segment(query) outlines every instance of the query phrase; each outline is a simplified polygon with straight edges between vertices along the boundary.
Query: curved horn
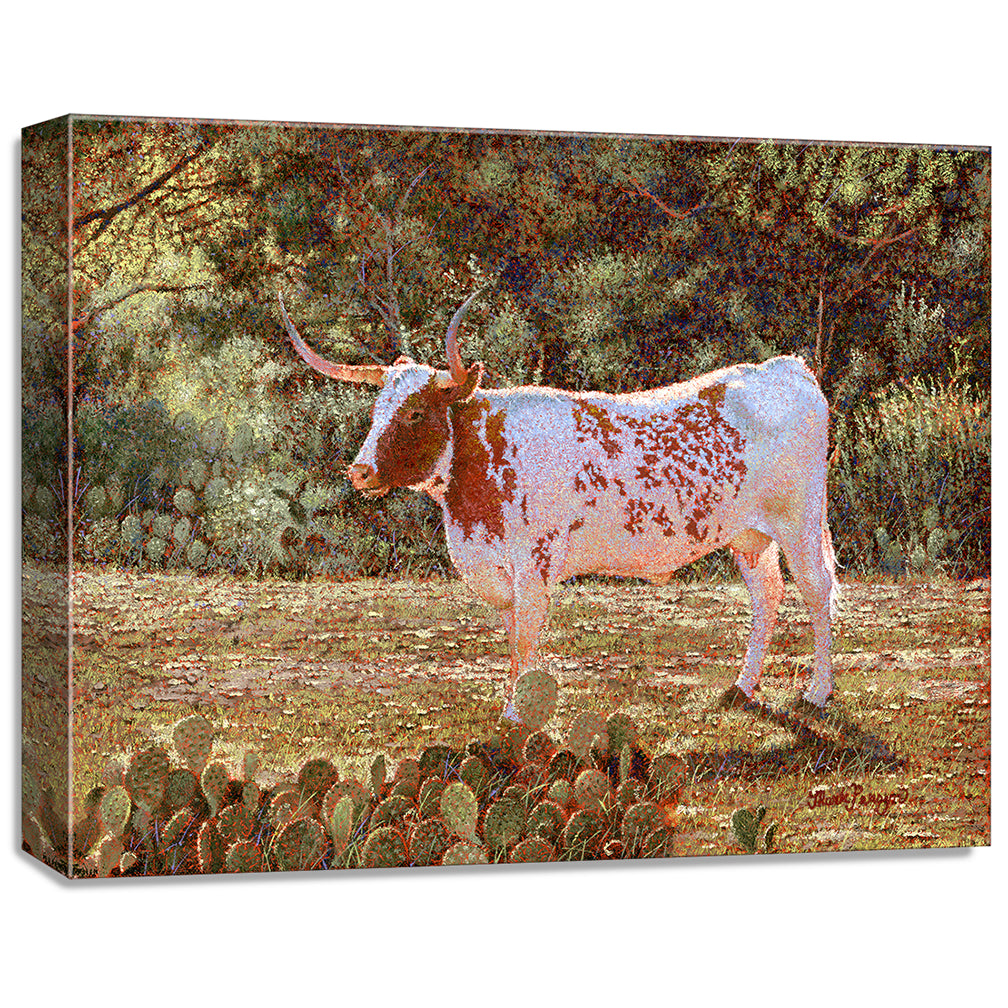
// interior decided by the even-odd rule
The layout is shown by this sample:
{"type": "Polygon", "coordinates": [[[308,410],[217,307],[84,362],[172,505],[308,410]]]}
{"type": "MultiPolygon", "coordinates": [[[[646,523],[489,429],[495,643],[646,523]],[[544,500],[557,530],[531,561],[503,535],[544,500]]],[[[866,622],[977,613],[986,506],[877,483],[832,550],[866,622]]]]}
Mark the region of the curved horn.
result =
{"type": "Polygon", "coordinates": [[[456,333],[457,329],[469,306],[482,291],[478,290],[467,299],[456,312],[451,321],[446,334],[446,356],[453,381],[458,385],[462,385],[468,377],[468,371],[463,365],[459,354],[456,333]]]}
{"type": "Polygon", "coordinates": [[[331,362],[323,358],[310,349],[302,340],[287,314],[281,292],[277,291],[281,316],[288,335],[296,351],[308,365],[319,372],[336,379],[356,383],[368,383],[380,386],[384,384],[384,380],[388,369],[381,365],[349,365],[331,362]]]}

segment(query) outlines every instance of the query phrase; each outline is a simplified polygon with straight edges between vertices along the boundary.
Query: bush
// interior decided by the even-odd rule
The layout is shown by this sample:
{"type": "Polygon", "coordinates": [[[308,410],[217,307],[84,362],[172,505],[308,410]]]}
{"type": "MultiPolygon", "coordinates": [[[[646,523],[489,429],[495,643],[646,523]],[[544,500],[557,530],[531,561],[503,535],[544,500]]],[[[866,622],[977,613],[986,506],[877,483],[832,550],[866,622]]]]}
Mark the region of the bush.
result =
{"type": "Polygon", "coordinates": [[[909,572],[932,573],[941,570],[957,576],[974,577],[990,574],[990,398],[969,393],[956,383],[944,390],[918,378],[909,383],[893,384],[875,395],[837,430],[840,460],[831,473],[831,525],[842,563],[865,569],[876,568],[895,577],[909,572]]]}

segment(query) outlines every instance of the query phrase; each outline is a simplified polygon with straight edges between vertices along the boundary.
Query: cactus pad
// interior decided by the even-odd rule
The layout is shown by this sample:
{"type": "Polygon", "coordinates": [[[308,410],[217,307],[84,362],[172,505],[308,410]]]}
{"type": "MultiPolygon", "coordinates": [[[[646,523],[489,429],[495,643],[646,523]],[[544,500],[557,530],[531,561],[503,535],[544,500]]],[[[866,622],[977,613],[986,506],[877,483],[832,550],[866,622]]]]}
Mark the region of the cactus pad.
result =
{"type": "Polygon", "coordinates": [[[536,834],[553,844],[563,831],[566,821],[563,809],[556,802],[549,800],[543,800],[533,807],[527,818],[526,829],[529,835],[536,834]]]}
{"type": "Polygon", "coordinates": [[[204,873],[217,873],[221,871],[225,850],[224,844],[214,823],[207,820],[201,827],[197,837],[197,853],[200,870],[204,873]]]}
{"type": "Polygon", "coordinates": [[[420,776],[422,780],[431,776],[443,778],[448,770],[460,762],[459,755],[446,744],[442,743],[435,743],[426,747],[421,755],[418,765],[420,776]]]}
{"type": "Polygon", "coordinates": [[[507,848],[524,835],[526,818],[523,805],[513,799],[505,797],[496,801],[488,808],[483,826],[483,837],[488,847],[492,850],[507,848]]]}
{"type": "Polygon", "coordinates": [[[609,750],[614,753],[620,753],[624,745],[632,747],[636,744],[638,735],[636,727],[630,717],[625,713],[618,711],[611,714],[606,720],[606,728],[609,750]]]}
{"type": "Polygon", "coordinates": [[[421,784],[418,800],[418,808],[421,819],[425,819],[438,814],[440,807],[440,798],[446,786],[446,782],[436,777],[429,777],[421,784]]]}
{"type": "Polygon", "coordinates": [[[605,719],[601,713],[593,711],[582,711],[575,718],[568,729],[567,736],[567,747],[580,759],[586,759],[594,739],[597,735],[604,740],[608,738],[605,719]]]}
{"type": "Polygon", "coordinates": [[[409,838],[409,864],[420,866],[436,864],[450,845],[450,838],[447,828],[441,820],[436,818],[428,818],[421,821],[414,826],[409,838]]]}
{"type": "Polygon", "coordinates": [[[326,852],[326,843],[322,827],[315,819],[301,818],[295,820],[284,827],[274,839],[273,850],[278,864],[282,870],[309,870],[318,866],[326,852]]]}
{"type": "Polygon", "coordinates": [[[621,825],[621,833],[626,851],[628,856],[635,856],[645,837],[661,827],[665,827],[667,822],[660,806],[653,802],[645,801],[630,806],[625,811],[621,825]]]}
{"type": "Polygon", "coordinates": [[[360,865],[365,868],[381,868],[400,867],[406,865],[407,855],[406,843],[400,831],[386,826],[374,830],[370,833],[361,850],[360,865]]]}
{"type": "Polygon", "coordinates": [[[225,794],[230,780],[226,767],[220,762],[214,762],[204,766],[200,780],[201,786],[209,807],[211,815],[216,815],[223,803],[225,794]]]}
{"type": "Polygon", "coordinates": [[[106,791],[101,800],[100,807],[101,822],[106,833],[115,836],[120,836],[125,828],[130,816],[131,806],[129,795],[124,786],[117,786],[106,791]]]}
{"type": "Polygon", "coordinates": [[[301,793],[302,802],[313,804],[320,803],[325,794],[338,780],[338,773],[332,763],[323,759],[313,759],[305,763],[298,775],[298,783],[301,793]]]}
{"type": "Polygon", "coordinates": [[[485,849],[475,843],[468,841],[460,841],[446,851],[442,858],[442,865],[449,866],[480,864],[488,864],[488,858],[485,849]]]}
{"type": "Polygon", "coordinates": [[[567,822],[562,834],[562,844],[565,859],[572,860],[593,859],[598,857],[605,839],[606,823],[601,813],[595,810],[582,809],[574,813],[567,822]]]}
{"type": "Polygon", "coordinates": [[[557,749],[556,745],[548,734],[542,731],[534,731],[526,740],[523,747],[523,758],[526,763],[533,762],[545,764],[550,760],[557,749]]]}
{"type": "Polygon", "coordinates": [[[179,809],[191,803],[199,790],[199,782],[195,773],[189,770],[177,768],[169,773],[166,784],[165,799],[171,809],[179,809]]]}
{"type": "Polygon", "coordinates": [[[348,794],[344,794],[337,799],[326,816],[326,820],[333,846],[334,857],[339,856],[344,851],[348,844],[353,831],[354,821],[354,805],[353,798],[348,794]]]}
{"type": "Polygon", "coordinates": [[[601,809],[603,801],[609,794],[609,780],[606,775],[595,769],[585,769],[579,773],[574,783],[574,804],[580,809],[601,809]]]}
{"type": "Polygon", "coordinates": [[[263,859],[261,850],[255,843],[246,841],[232,843],[228,848],[224,857],[223,869],[227,872],[261,872],[263,868],[263,859]]]}
{"type": "Polygon", "coordinates": [[[480,795],[484,790],[490,778],[490,771],[483,759],[477,756],[469,756],[462,762],[459,772],[461,779],[475,795],[480,795]]]}
{"type": "Polygon", "coordinates": [[[456,781],[447,785],[440,798],[440,811],[445,824],[452,833],[464,839],[473,839],[475,835],[478,807],[475,795],[463,781],[456,781]]]}
{"type": "Polygon", "coordinates": [[[514,708],[522,723],[532,731],[541,730],[556,709],[558,687],[556,679],[540,668],[533,668],[519,677],[515,684],[513,702],[514,708]]]}
{"type": "Polygon", "coordinates": [[[162,801],[170,768],[167,753],[162,749],[154,747],[134,755],[125,779],[125,787],[129,792],[134,804],[150,811],[157,807],[162,801]]]}
{"type": "Polygon", "coordinates": [[[242,803],[238,802],[227,806],[220,811],[217,820],[218,829],[223,840],[227,843],[232,843],[247,839],[254,831],[256,827],[255,813],[242,803]]]}
{"type": "Polygon", "coordinates": [[[540,836],[532,836],[515,845],[509,856],[508,860],[513,863],[531,863],[553,861],[556,857],[555,847],[540,836]]]}

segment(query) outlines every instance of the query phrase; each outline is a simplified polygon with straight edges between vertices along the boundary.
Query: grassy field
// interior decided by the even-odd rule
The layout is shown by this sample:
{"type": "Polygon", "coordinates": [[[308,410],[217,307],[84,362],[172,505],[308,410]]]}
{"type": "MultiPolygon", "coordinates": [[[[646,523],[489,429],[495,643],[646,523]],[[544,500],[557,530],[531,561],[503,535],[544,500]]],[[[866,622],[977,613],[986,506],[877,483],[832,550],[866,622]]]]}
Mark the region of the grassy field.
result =
{"type": "MultiPolygon", "coordinates": [[[[989,582],[846,584],[844,608],[835,628],[836,709],[818,741],[795,733],[784,720],[716,708],[716,699],[737,674],[749,633],[748,597],[742,584],[590,584],[566,586],[557,596],[543,645],[545,667],[559,681],[559,708],[545,729],[558,741],[580,710],[625,711],[637,724],[646,753],[674,752],[685,760],[692,776],[675,811],[676,853],[684,855],[739,853],[728,830],[736,809],[765,806],[764,826],[775,824],[774,850],[782,852],[990,844],[990,590],[989,582]]],[[[196,711],[216,726],[215,756],[235,764],[249,748],[261,753],[260,783],[286,779],[310,757],[326,757],[345,775],[364,780],[375,753],[385,753],[391,765],[434,741],[460,743],[489,736],[503,707],[502,688],[510,664],[498,614],[475,599],[461,582],[249,582],[163,573],[86,570],[75,575],[73,714],[74,793],[78,801],[99,782],[106,763],[154,743],[170,747],[170,726],[196,711]]],[[[24,637],[24,732],[31,757],[44,775],[56,757],[42,740],[50,698],[61,689],[46,661],[45,613],[55,620],[56,576],[25,568],[23,591],[30,614],[24,637]]],[[[771,714],[789,706],[809,665],[812,639],[805,610],[789,583],[760,698],[771,714]]]]}

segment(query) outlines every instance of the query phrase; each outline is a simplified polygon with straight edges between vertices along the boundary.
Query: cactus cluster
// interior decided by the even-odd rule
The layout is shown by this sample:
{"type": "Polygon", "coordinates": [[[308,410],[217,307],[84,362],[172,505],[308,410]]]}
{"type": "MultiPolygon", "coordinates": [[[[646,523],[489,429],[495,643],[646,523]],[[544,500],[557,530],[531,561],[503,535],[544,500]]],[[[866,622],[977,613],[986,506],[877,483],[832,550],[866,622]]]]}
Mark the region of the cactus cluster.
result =
{"type": "MultiPolygon", "coordinates": [[[[636,746],[636,728],[625,714],[577,717],[562,740],[504,720],[487,741],[472,741],[460,748],[434,742],[415,758],[402,758],[391,774],[382,754],[372,762],[368,783],[342,778],[331,761],[316,758],[305,762],[294,779],[265,788],[254,779],[260,763],[256,753],[245,753],[234,777],[225,761],[211,758],[215,729],[202,715],[190,715],[172,726],[173,752],[154,746],[134,754],[127,764],[110,763],[99,786],[88,797],[81,822],[75,824],[75,860],[86,872],[101,876],[409,866],[667,856],[673,851],[670,815],[686,782],[685,764],[671,753],[651,760],[636,746]]],[[[53,803],[30,779],[26,783],[24,844],[39,857],[66,845],[66,826],[48,811],[53,803]]]]}

